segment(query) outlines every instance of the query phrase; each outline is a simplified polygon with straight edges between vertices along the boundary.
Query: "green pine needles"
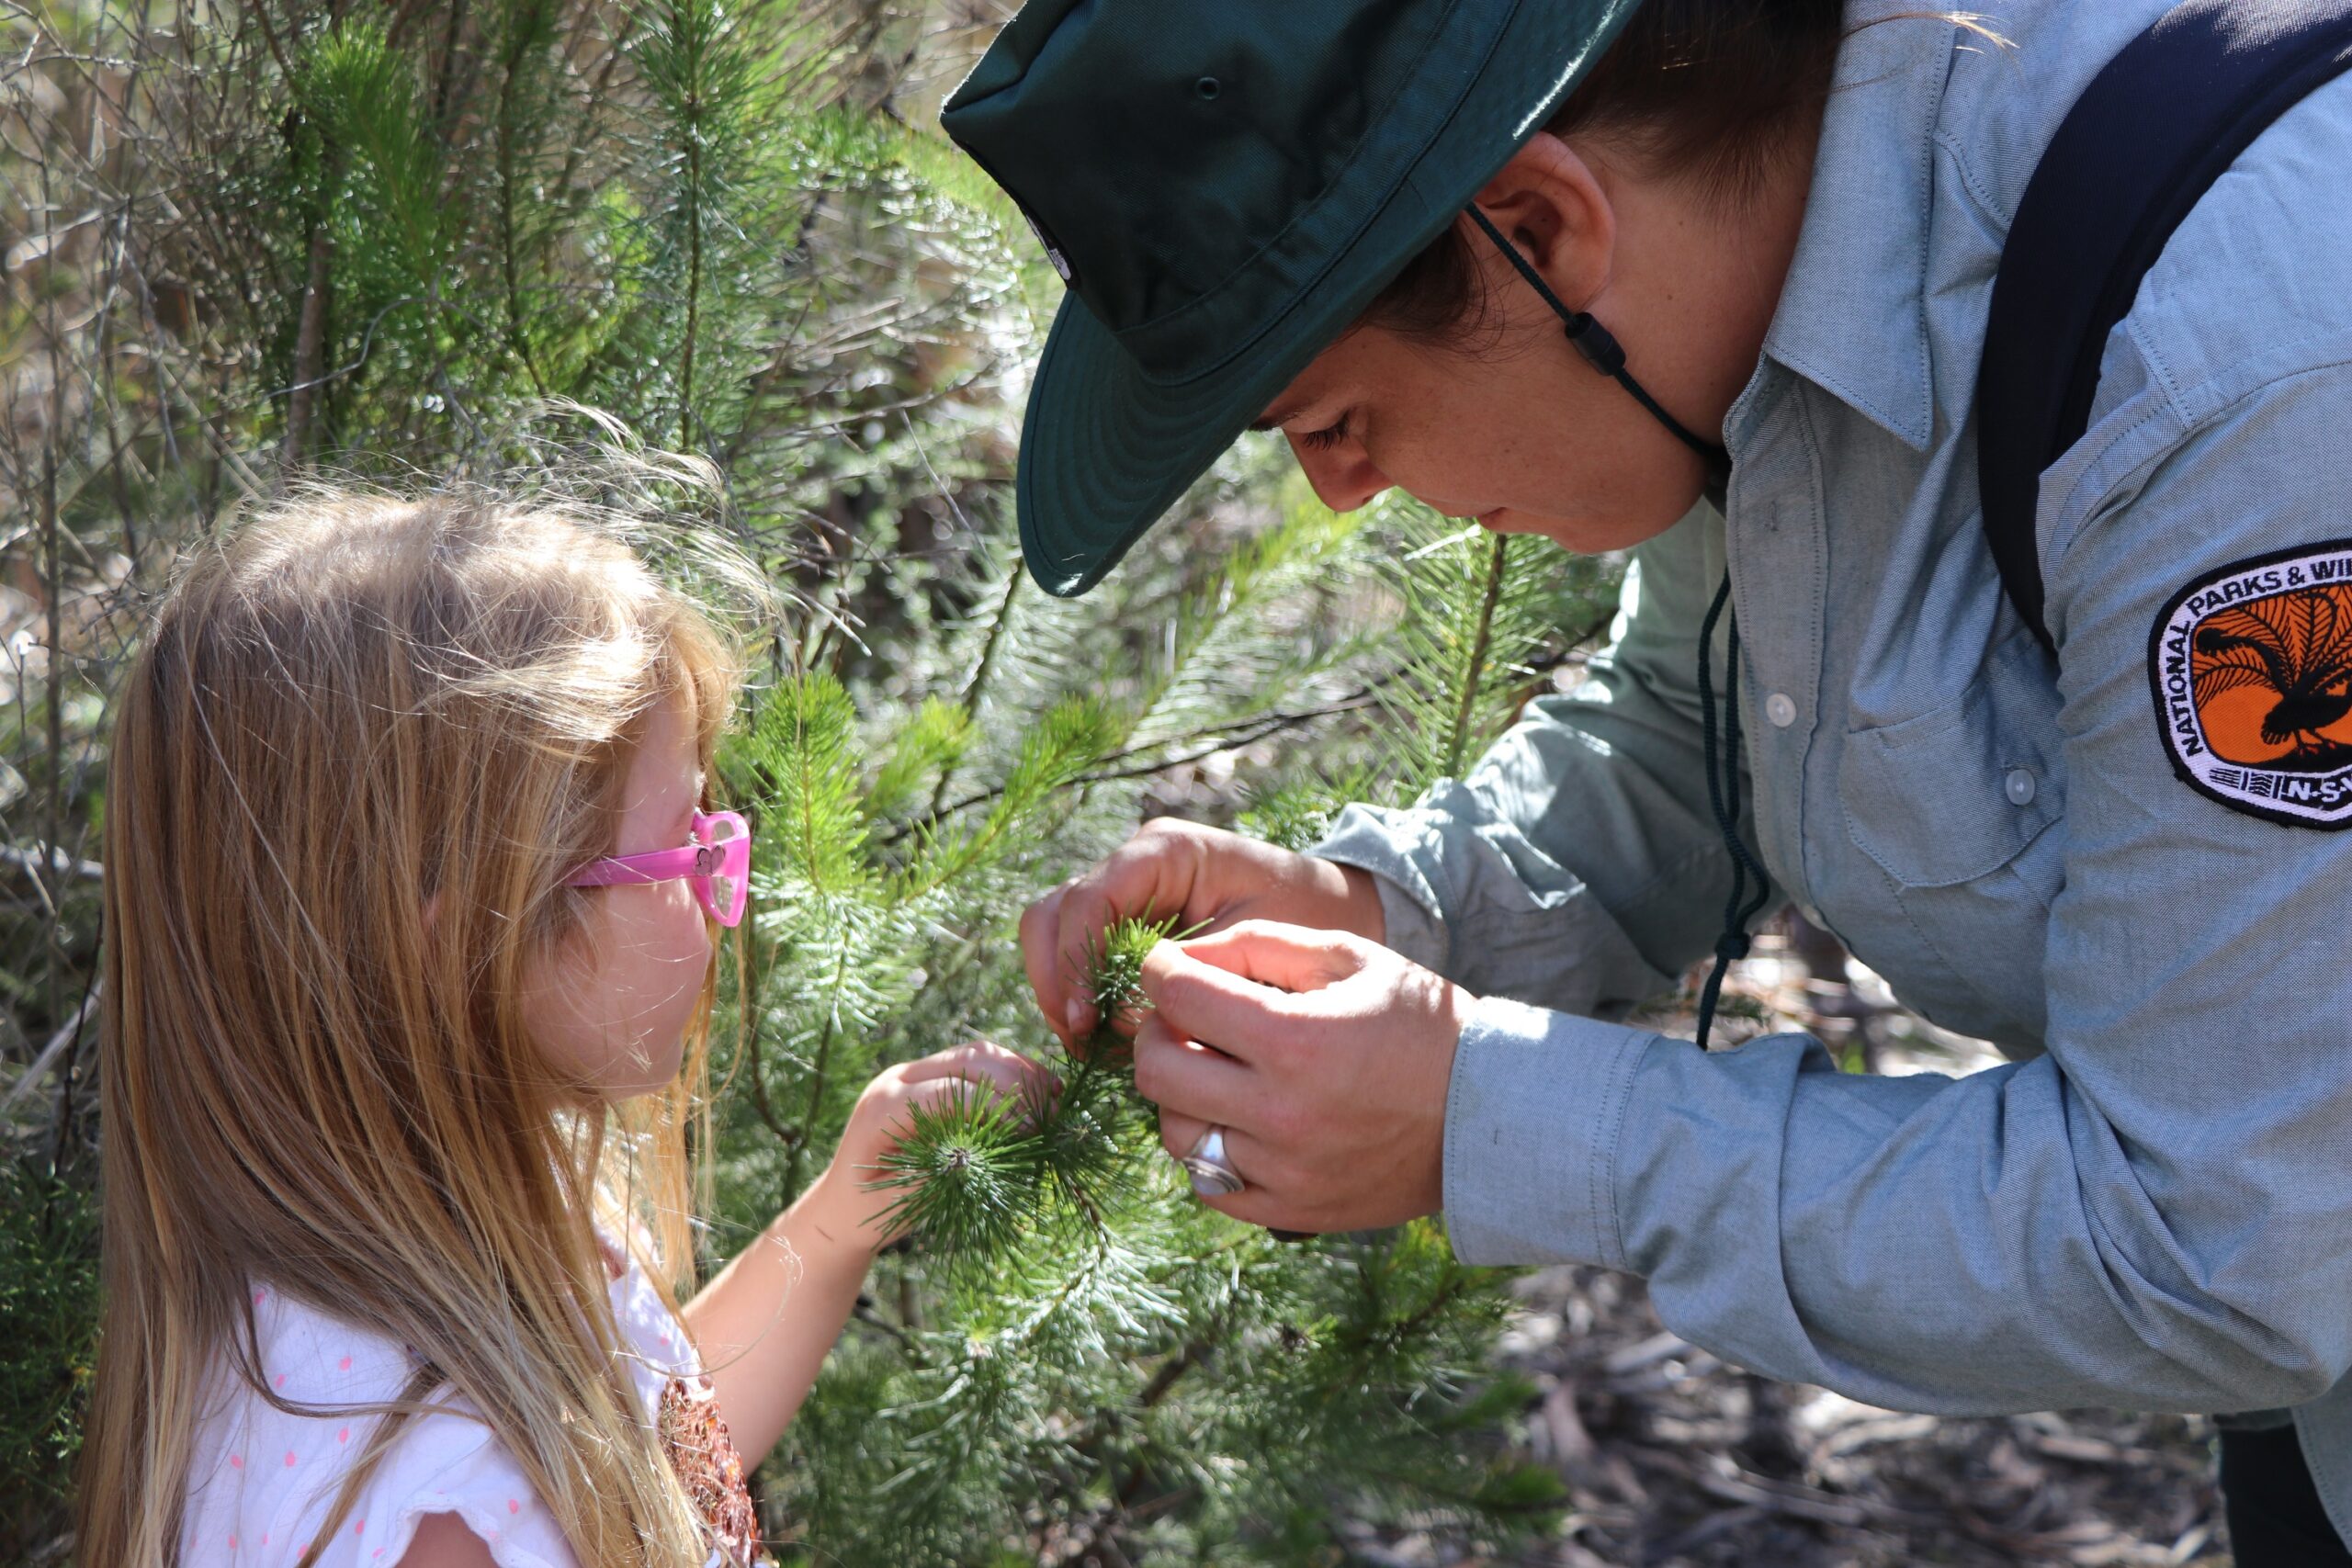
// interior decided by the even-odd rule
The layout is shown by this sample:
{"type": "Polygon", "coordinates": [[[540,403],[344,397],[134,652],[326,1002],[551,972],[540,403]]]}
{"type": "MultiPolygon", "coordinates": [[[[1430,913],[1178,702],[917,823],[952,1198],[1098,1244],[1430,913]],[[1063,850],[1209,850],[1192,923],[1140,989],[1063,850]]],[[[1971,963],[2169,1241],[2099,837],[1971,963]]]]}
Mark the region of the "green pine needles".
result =
{"type": "Polygon", "coordinates": [[[1382,524],[1400,547],[1381,563],[1380,574],[1401,607],[1394,636],[1400,653],[1397,677],[1380,687],[1379,704],[1391,719],[1392,749],[1382,771],[1388,782],[1414,795],[1442,779],[1460,777],[1529,697],[1544,689],[1544,675],[1561,653],[1581,642],[1608,604],[1609,576],[1588,558],[1574,557],[1538,537],[1494,534],[1394,500],[1382,503],[1382,524]]]}
{"type": "Polygon", "coordinates": [[[1063,1239],[1110,1247],[1109,1216],[1117,1211],[1120,1181],[1133,1181],[1137,1163],[1158,1150],[1157,1115],[1135,1096],[1131,1050],[1109,1023],[1142,1005],[1141,974],[1145,959],[1156,942],[1177,934],[1173,923],[1128,919],[1096,944],[1087,988],[1104,1021],[1080,1050],[1059,1052],[1061,1088],[1046,1105],[1018,1103],[974,1088],[960,1089],[944,1107],[915,1110],[911,1135],[884,1160],[872,1190],[896,1195],[888,1212],[950,1259],[984,1260],[1013,1248],[1029,1227],[1042,1227],[1063,1239]]]}
{"type": "Polygon", "coordinates": [[[1154,947],[1163,940],[1182,941],[1194,933],[1193,930],[1179,931],[1173,918],[1163,921],[1133,919],[1122,921],[1089,943],[1090,958],[1086,994],[1100,1020],[1088,1051],[1109,1051],[1121,1043],[1113,1023],[1145,1007],[1147,1000],[1141,981],[1145,964],[1154,947]]]}
{"type": "Polygon", "coordinates": [[[911,1134],[881,1162],[884,1174],[869,1187],[899,1194],[888,1210],[895,1224],[909,1225],[955,1257],[998,1254],[1014,1246],[1037,1208],[1050,1166],[1047,1137],[1036,1122],[1039,1108],[1014,1106],[974,1086],[965,1085],[942,1107],[914,1109],[911,1134]]]}
{"type": "Polygon", "coordinates": [[[0,1544],[19,1561],[32,1561],[33,1527],[42,1516],[64,1507],[79,1441],[78,1420],[95,1360],[99,1290],[98,1217],[95,1194],[47,1168],[47,1160],[0,1152],[0,1340],[10,1348],[0,1362],[0,1544]]]}
{"type": "MultiPolygon", "coordinates": [[[[719,792],[755,824],[752,913],[738,930],[714,1040],[725,1087],[703,1144],[716,1177],[707,1264],[739,1247],[825,1168],[859,1091],[878,1069],[978,1037],[1051,1054],[1017,950],[1018,912],[1160,812],[1182,812],[1307,848],[1348,800],[1396,804],[1469,767],[1612,597],[1605,574],[1531,540],[1498,540],[1393,501],[1342,518],[1314,503],[1276,444],[1246,441],[1083,603],[1052,599],[1025,580],[1012,515],[1012,425],[1036,343],[1063,293],[1014,209],[924,123],[979,40],[961,8],[921,0],[662,0],[631,8],[566,0],[431,0],[363,17],[279,0],[230,0],[198,12],[98,9],[54,62],[121,61],[136,79],[106,89],[107,185],[40,190],[27,232],[76,211],[114,214],[91,255],[136,258],[138,280],[85,289],[77,240],[28,265],[85,339],[33,358],[93,378],[57,404],[115,421],[59,437],[61,559],[134,558],[137,581],[161,581],[156,548],[202,535],[235,494],[306,467],[594,484],[599,468],[544,433],[564,400],[611,415],[575,445],[589,458],[624,425],[715,468],[725,503],[675,508],[670,536],[720,533],[760,563],[795,613],[757,637],[743,722],[718,758],[719,792]]],[[[1438,1224],[1287,1245],[1204,1207],[1165,1151],[1115,1031],[1054,1056],[1062,1088],[1043,1106],[971,1093],[922,1114],[870,1192],[910,1222],[761,1487],[772,1542],[787,1562],[839,1565],[1330,1562],[1348,1519],[1505,1540],[1542,1520],[1558,1488],[1502,1459],[1497,1430],[1527,1399],[1486,1369],[1508,1281],[1457,1264],[1438,1224]]],[[[30,1190],[59,1224],[0,1239],[46,1271],[0,1307],[36,1343],[40,1453],[66,1452],[90,1290],[77,1210],[30,1190]]],[[[1133,1010],[1141,963],[1164,927],[1110,932],[1088,976],[1106,1019],[1133,1010]]],[[[94,933],[35,944],[56,965],[86,964],[94,933]]],[[[56,1498],[28,1511],[50,1540],[56,1498]]]]}
{"type": "MultiPolygon", "coordinates": [[[[756,720],[724,759],[730,787],[761,823],[737,1072],[753,1090],[722,1109],[720,1194],[746,1230],[806,1184],[871,1071],[978,1035],[1049,1053],[1062,1087],[1047,1103],[1010,1102],[977,1088],[915,1115],[909,1138],[867,1176],[875,1201],[912,1229],[878,1264],[867,1298],[768,1477],[794,1552],[843,1564],[1328,1561],[1343,1516],[1505,1540],[1542,1523],[1559,1495],[1551,1476],[1501,1461],[1497,1431],[1526,1394],[1483,1366],[1508,1303],[1505,1276],[1456,1264],[1439,1224],[1288,1245],[1206,1209],[1160,1146],[1155,1110],[1136,1094],[1125,1035],[1108,1027],[1063,1052],[1037,1020],[1012,928],[1024,902],[1131,831],[1142,794],[1209,752],[1262,754],[1261,778],[1234,788],[1245,827],[1303,848],[1346,798],[1404,799],[1475,758],[1598,612],[1608,584],[1524,540],[1500,549],[1414,507],[1385,505],[1352,521],[1300,502],[1215,568],[1170,545],[1079,607],[1021,590],[1017,559],[985,548],[913,691],[885,700],[905,670],[790,674],[760,695],[756,720]]],[[[1098,943],[1085,979],[1102,1019],[1133,1019],[1144,960],[1169,925],[1130,920],[1098,943]]]]}

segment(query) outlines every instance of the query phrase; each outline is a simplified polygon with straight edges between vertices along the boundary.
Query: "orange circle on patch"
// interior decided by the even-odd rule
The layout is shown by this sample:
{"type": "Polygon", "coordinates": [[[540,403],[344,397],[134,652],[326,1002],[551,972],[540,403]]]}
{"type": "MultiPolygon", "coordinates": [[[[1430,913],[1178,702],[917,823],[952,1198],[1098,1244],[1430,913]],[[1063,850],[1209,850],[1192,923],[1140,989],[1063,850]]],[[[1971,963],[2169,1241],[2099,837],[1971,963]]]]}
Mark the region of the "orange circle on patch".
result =
{"type": "Polygon", "coordinates": [[[2328,583],[2301,587],[2217,609],[2197,622],[2189,637],[2193,697],[2199,724],[2215,755],[2235,764],[2320,773],[2352,761],[2352,584],[2328,583]]]}

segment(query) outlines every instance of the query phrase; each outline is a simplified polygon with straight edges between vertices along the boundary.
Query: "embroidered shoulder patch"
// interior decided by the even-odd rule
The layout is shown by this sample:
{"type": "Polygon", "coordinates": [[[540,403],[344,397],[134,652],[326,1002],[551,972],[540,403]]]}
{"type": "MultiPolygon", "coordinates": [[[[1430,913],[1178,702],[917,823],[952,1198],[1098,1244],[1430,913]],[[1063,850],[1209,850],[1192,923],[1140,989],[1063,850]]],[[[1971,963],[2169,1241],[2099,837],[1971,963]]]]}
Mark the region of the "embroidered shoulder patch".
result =
{"type": "Polygon", "coordinates": [[[2329,829],[2352,828],[2352,540],[2339,540],[2246,559],[2196,580],[2172,599],[2151,631],[2150,673],[2160,726],[2177,773],[2201,793],[2234,809],[2278,823],[2329,829]]]}

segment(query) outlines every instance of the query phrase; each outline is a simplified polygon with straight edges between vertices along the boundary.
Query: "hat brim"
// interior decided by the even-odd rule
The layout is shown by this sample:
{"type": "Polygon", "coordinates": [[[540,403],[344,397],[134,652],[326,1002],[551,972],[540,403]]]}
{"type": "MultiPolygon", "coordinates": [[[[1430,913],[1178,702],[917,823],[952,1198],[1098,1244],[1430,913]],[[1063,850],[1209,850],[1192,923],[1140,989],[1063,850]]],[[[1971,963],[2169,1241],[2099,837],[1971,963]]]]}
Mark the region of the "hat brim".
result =
{"type": "Polygon", "coordinates": [[[1311,287],[1256,340],[1214,372],[1180,382],[1154,380],[1075,295],[1065,297],[1051,328],[1028,399],[1018,467],[1017,508],[1024,558],[1035,580],[1056,596],[1078,596],[1095,585],[1317,355],[1352,324],[1390,281],[1464,209],[1487,181],[1542,126],[1600,56],[1641,0],[1600,0],[1583,5],[1522,0],[1498,34],[1483,70],[1386,200],[1311,287]]]}

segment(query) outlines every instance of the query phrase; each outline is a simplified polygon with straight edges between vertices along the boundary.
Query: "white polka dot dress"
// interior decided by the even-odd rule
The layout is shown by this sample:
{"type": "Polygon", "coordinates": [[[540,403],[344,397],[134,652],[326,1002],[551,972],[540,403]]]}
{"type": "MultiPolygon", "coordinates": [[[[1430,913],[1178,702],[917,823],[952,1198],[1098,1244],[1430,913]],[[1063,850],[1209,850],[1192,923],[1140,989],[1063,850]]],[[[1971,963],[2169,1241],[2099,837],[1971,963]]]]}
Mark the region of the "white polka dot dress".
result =
{"type": "MultiPolygon", "coordinates": [[[[195,1433],[180,1558],[190,1568],[290,1568],[315,1541],[347,1473],[381,1416],[289,1416],[239,1382],[225,1362],[219,1363],[195,1433]]],[[[320,1568],[384,1568],[400,1561],[424,1517],[455,1513],[484,1541],[500,1568],[577,1568],[577,1560],[512,1455],[472,1414],[473,1405],[444,1390],[438,1398],[449,1413],[413,1418],[388,1451],[362,1494],[316,1555],[320,1568]]],[[[262,1368],[276,1393],[297,1404],[338,1405],[398,1400],[416,1363],[406,1348],[282,1295],[266,1280],[252,1286],[262,1368]]],[[[700,1382],[691,1341],[633,1260],[612,1286],[612,1301],[624,1345],[635,1353],[630,1371],[650,1422],[657,1418],[665,1389],[681,1376],[700,1382]]]]}

